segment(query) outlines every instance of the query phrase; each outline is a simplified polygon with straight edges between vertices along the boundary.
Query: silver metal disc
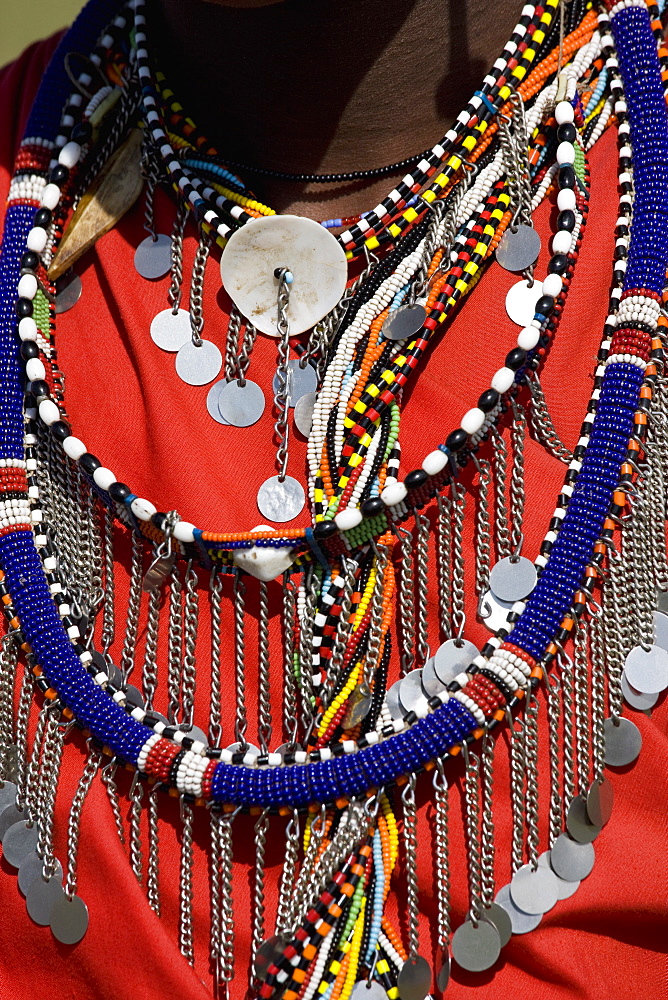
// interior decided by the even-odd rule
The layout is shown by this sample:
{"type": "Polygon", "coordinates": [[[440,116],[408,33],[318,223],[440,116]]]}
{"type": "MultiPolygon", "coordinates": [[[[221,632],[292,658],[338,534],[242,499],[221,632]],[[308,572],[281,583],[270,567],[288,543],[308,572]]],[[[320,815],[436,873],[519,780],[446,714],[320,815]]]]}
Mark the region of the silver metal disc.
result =
{"type": "Polygon", "coordinates": [[[622,717],[615,722],[611,717],[604,721],[605,765],[619,767],[624,766],[634,761],[640,752],[642,745],[642,736],[635,724],[628,719],[622,717]]]}
{"type": "Polygon", "coordinates": [[[480,972],[490,968],[495,963],[499,956],[501,948],[499,932],[494,924],[484,919],[479,919],[477,926],[468,920],[459,926],[453,935],[451,944],[452,956],[460,967],[472,972],[480,972]]]}
{"type": "Polygon", "coordinates": [[[218,407],[221,415],[227,423],[237,427],[247,427],[257,422],[263,414],[265,406],[265,395],[258,384],[248,379],[242,386],[239,380],[234,380],[221,387],[218,398],[218,407]]]}
{"type": "MultiPolygon", "coordinates": [[[[19,778],[19,751],[16,744],[11,743],[6,746],[4,756],[5,778],[5,783],[10,783],[15,785],[19,778]]],[[[0,813],[7,803],[0,802],[0,813]]]]}
{"type": "Polygon", "coordinates": [[[660,612],[668,615],[668,592],[657,590],[656,598],[657,608],[660,612]]]}
{"type": "Polygon", "coordinates": [[[543,915],[541,914],[528,914],[518,908],[512,900],[510,893],[510,885],[505,885],[500,889],[495,898],[495,900],[509,915],[511,922],[513,934],[517,935],[527,933],[533,930],[539,925],[543,915]]]}
{"type": "Polygon", "coordinates": [[[419,955],[414,959],[408,959],[403,965],[398,975],[397,986],[401,1000],[424,1000],[431,988],[431,969],[426,959],[419,955]]]}
{"type": "Polygon", "coordinates": [[[595,851],[592,843],[582,844],[575,841],[565,832],[558,837],[551,849],[550,857],[551,865],[556,874],[567,881],[577,881],[586,878],[592,871],[595,859],[595,851]]]}
{"type": "Polygon", "coordinates": [[[449,639],[440,646],[435,653],[433,667],[435,675],[443,685],[447,685],[459,674],[466,671],[475,657],[480,654],[478,648],[470,641],[463,639],[449,639]]]}
{"type": "Polygon", "coordinates": [[[507,944],[512,935],[512,923],[508,912],[496,902],[492,902],[489,907],[485,907],[482,914],[484,919],[494,924],[499,934],[500,942],[502,948],[507,944]]]}
{"type": "Polygon", "coordinates": [[[638,691],[630,685],[624,672],[622,670],[621,679],[621,685],[622,693],[626,702],[633,708],[639,711],[646,711],[652,708],[657,702],[659,697],[659,693],[649,694],[638,691]]]}
{"type": "Polygon", "coordinates": [[[3,834],[2,842],[3,857],[7,863],[18,869],[22,861],[26,858],[36,849],[38,838],[38,826],[34,823],[29,827],[24,820],[14,824],[3,834]]]}
{"type": "Polygon", "coordinates": [[[178,727],[186,736],[195,741],[199,741],[208,746],[209,742],[208,738],[202,729],[194,725],[183,724],[178,727]]]}
{"type": "Polygon", "coordinates": [[[15,802],[12,802],[4,808],[0,814],[0,841],[3,839],[5,834],[10,827],[19,822],[25,819],[23,811],[19,810],[15,802]]]}
{"type": "Polygon", "coordinates": [[[282,523],[292,520],[300,514],[305,504],[305,494],[302,485],[292,477],[287,476],[282,483],[277,475],[265,480],[258,491],[257,504],[260,512],[271,521],[282,523]]]}
{"type": "Polygon", "coordinates": [[[155,240],[150,236],[146,237],[139,245],[135,251],[134,260],[135,268],[142,277],[151,280],[159,279],[166,275],[171,269],[171,250],[172,242],[170,237],[164,234],[158,234],[155,240]]]}
{"type": "Polygon", "coordinates": [[[385,704],[393,720],[398,720],[403,719],[405,713],[402,707],[399,696],[402,679],[394,683],[387,691],[385,697],[385,704]]]}
{"type": "MultiPolygon", "coordinates": [[[[251,753],[255,757],[261,756],[261,750],[256,746],[249,742],[245,747],[245,754],[251,753]]],[[[242,748],[242,744],[239,742],[234,742],[226,748],[233,753],[239,752],[242,748]]]]}
{"type": "Polygon", "coordinates": [[[491,632],[495,633],[502,629],[507,628],[507,623],[508,616],[511,611],[514,602],[510,601],[501,601],[489,590],[483,596],[480,602],[480,609],[479,613],[485,625],[491,632]]]}
{"type": "Polygon", "coordinates": [[[28,914],[35,923],[41,926],[47,926],[51,923],[51,919],[56,903],[65,898],[61,880],[62,876],[62,871],[59,878],[57,874],[47,881],[41,875],[31,883],[26,892],[26,907],[28,914]]]}
{"type": "Polygon", "coordinates": [[[388,996],[386,991],[379,982],[374,980],[368,981],[365,979],[358,981],[353,987],[350,995],[352,1000],[388,1000],[388,996]]]}
{"type": "Polygon", "coordinates": [[[567,813],[566,823],[567,831],[573,839],[580,843],[589,843],[593,842],[600,832],[602,827],[591,822],[587,809],[587,805],[585,799],[580,795],[576,795],[570,803],[567,813]]]}
{"type": "Polygon", "coordinates": [[[145,706],[145,701],[143,695],[136,686],[129,684],[125,686],[124,691],[128,704],[135,708],[139,708],[143,709],[145,706]]]}
{"type": "Polygon", "coordinates": [[[50,922],[52,932],[55,938],[63,944],[72,945],[78,943],[83,937],[86,932],[89,920],[87,907],[81,898],[75,895],[70,899],[64,894],[56,900],[52,910],[50,922]]]}
{"type": "Polygon", "coordinates": [[[15,802],[17,787],[15,783],[11,781],[5,781],[0,788],[0,812],[7,806],[15,802]]]}
{"type": "Polygon", "coordinates": [[[536,230],[529,226],[520,223],[513,232],[510,228],[506,230],[496,250],[496,258],[499,265],[507,271],[516,272],[523,271],[532,266],[538,258],[541,247],[540,237],[536,230]]]}
{"type": "Polygon", "coordinates": [[[512,285],[507,293],[505,303],[506,311],[510,319],[520,327],[529,326],[534,317],[536,304],[542,293],[542,282],[535,279],[530,289],[528,282],[524,279],[512,285]]]}
{"type": "Polygon", "coordinates": [[[212,385],[207,394],[207,410],[210,416],[217,422],[224,425],[229,425],[227,420],[223,417],[219,409],[219,399],[221,391],[227,384],[226,379],[222,379],[212,385]]]}
{"type": "Polygon", "coordinates": [[[495,597],[502,601],[512,603],[523,600],[529,595],[535,586],[537,578],[536,568],[530,560],[522,556],[502,558],[491,570],[489,581],[490,588],[495,597]]]}
{"type": "Polygon", "coordinates": [[[510,895],[513,902],[523,912],[531,914],[543,914],[549,911],[556,903],[558,898],[558,889],[555,875],[549,869],[539,866],[534,871],[529,864],[525,864],[516,871],[510,883],[510,895]]]}
{"type": "Polygon", "coordinates": [[[654,632],[654,640],[655,644],[665,650],[668,650],[668,614],[659,610],[654,612],[653,616],[654,632]]]}
{"type": "Polygon", "coordinates": [[[56,315],[69,311],[80,299],[82,292],[82,283],[80,277],[74,271],[70,270],[56,280],[56,295],[54,307],[56,315]]]}
{"type": "MultiPolygon", "coordinates": [[[[288,403],[289,407],[295,407],[297,403],[304,395],[315,392],[317,385],[317,374],[314,368],[309,364],[302,368],[298,359],[288,361],[287,382],[287,391],[288,403]]],[[[273,378],[272,387],[275,396],[279,389],[279,375],[277,371],[273,378]]]]}
{"type": "MultiPolygon", "coordinates": [[[[20,891],[25,896],[30,886],[37,878],[42,879],[43,874],[44,860],[34,852],[21,862],[19,867],[17,883],[20,891]]],[[[56,859],[55,862],[55,871],[53,876],[58,882],[62,882],[63,873],[61,863],[56,859]]]]}
{"type": "Polygon", "coordinates": [[[443,683],[435,673],[435,657],[431,656],[426,662],[422,670],[422,686],[425,693],[429,698],[439,694],[445,689],[447,685],[443,683]]]}
{"type": "Polygon", "coordinates": [[[441,964],[436,975],[436,985],[439,992],[444,993],[450,980],[451,966],[451,957],[447,948],[443,950],[441,958],[441,964]]]}
{"type": "Polygon", "coordinates": [[[196,347],[191,340],[181,347],[176,356],[175,364],[177,375],[187,384],[195,386],[204,385],[214,380],[218,375],[222,366],[222,356],[218,347],[210,341],[203,340],[200,347],[196,347]]]}
{"type": "Polygon", "coordinates": [[[280,935],[272,935],[271,937],[263,941],[257,949],[255,956],[253,967],[254,973],[257,979],[264,982],[268,974],[268,970],[273,963],[279,959],[288,942],[287,939],[280,935]]]}
{"type": "Polygon", "coordinates": [[[638,691],[649,694],[661,693],[668,685],[668,651],[657,645],[650,645],[646,651],[640,646],[632,647],[625,660],[624,673],[629,684],[638,691]]]}
{"type": "Polygon", "coordinates": [[[153,341],[158,347],[167,352],[177,352],[192,338],[192,333],[189,312],[179,308],[175,314],[170,307],[158,313],[153,319],[150,326],[150,335],[153,341]]]}
{"type": "Polygon", "coordinates": [[[614,803],[614,790],[612,784],[606,777],[592,782],[588,790],[586,800],[586,808],[590,821],[601,828],[610,820],[614,803]]]}
{"type": "Polygon", "coordinates": [[[427,700],[422,687],[422,671],[419,667],[405,675],[401,682],[399,690],[399,699],[405,713],[421,709],[428,710],[427,700]]]}
{"type": "Polygon", "coordinates": [[[348,266],[344,249],[333,234],[313,220],[292,215],[276,215],[256,219],[240,228],[230,236],[221,256],[220,268],[224,287],[243,315],[247,317],[260,332],[277,337],[277,298],[279,284],[274,272],[278,268],[288,267],[293,275],[287,311],[290,334],[295,336],[311,328],[337,305],[345,291],[348,273],[348,266]]]}
{"type": "Polygon", "coordinates": [[[427,312],[424,306],[419,303],[401,305],[387,317],[381,329],[382,335],[389,341],[400,341],[414,336],[421,330],[427,317],[427,312]]]}
{"type": "Polygon", "coordinates": [[[314,408],[317,400],[317,392],[308,392],[299,398],[295,404],[294,409],[294,424],[299,433],[308,438],[311,432],[314,408]]]}
{"type": "MultiPolygon", "coordinates": [[[[557,878],[558,898],[561,900],[568,898],[574,894],[580,884],[580,880],[572,881],[567,881],[554,873],[556,880],[557,878]]],[[[552,871],[550,856],[549,850],[538,856],[538,864],[543,867],[548,868],[552,871]]]]}

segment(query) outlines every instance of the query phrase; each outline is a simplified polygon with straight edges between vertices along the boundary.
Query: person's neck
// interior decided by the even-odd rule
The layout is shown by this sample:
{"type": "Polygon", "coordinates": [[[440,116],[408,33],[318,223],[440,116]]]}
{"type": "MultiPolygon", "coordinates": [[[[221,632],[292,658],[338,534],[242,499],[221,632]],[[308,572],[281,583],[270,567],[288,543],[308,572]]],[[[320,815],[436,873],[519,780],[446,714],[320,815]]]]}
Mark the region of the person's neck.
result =
{"type": "MultiPolygon", "coordinates": [[[[221,154],[237,162],[293,173],[334,173],[362,170],[397,162],[429,148],[444,135],[509,37],[520,10],[519,0],[497,0],[492,18],[488,5],[472,0],[290,0],[277,6],[242,11],[198,0],[157,0],[150,24],[151,43],[160,67],[185,108],[221,154]]],[[[390,189],[395,177],[336,185],[302,184],[263,178],[249,173],[243,177],[256,194],[277,210],[320,219],[350,215],[372,208],[390,189]]]]}

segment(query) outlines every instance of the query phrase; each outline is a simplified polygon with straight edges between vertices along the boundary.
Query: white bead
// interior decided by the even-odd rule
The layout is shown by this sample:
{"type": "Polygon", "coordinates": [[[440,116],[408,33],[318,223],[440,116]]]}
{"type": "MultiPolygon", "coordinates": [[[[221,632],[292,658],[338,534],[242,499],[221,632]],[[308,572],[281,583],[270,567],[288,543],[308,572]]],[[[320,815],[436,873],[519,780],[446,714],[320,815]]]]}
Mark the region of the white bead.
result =
{"type": "Polygon", "coordinates": [[[42,361],[37,357],[28,359],[26,366],[26,377],[31,381],[44,379],[46,375],[45,367],[42,361]]]}
{"type": "Polygon", "coordinates": [[[428,454],[423,461],[422,466],[423,470],[431,476],[437,475],[446,465],[448,461],[447,455],[442,451],[437,449],[428,454]]]}
{"type": "Polygon", "coordinates": [[[114,474],[107,467],[99,466],[93,473],[93,480],[101,489],[106,490],[117,480],[114,474]]]}
{"type": "Polygon", "coordinates": [[[81,153],[81,146],[76,142],[70,141],[61,150],[58,157],[58,163],[69,169],[73,168],[78,163],[81,153]]]}
{"type": "Polygon", "coordinates": [[[514,382],[515,376],[515,372],[511,369],[505,366],[496,371],[491,381],[491,387],[502,394],[508,391],[514,382]]]}
{"type": "Polygon", "coordinates": [[[143,498],[137,497],[131,502],[131,509],[134,515],[140,520],[145,521],[149,521],[153,514],[157,513],[157,508],[149,501],[143,498]]]}
{"type": "Polygon", "coordinates": [[[24,341],[30,340],[35,342],[38,332],[36,322],[32,317],[24,317],[19,323],[18,330],[20,339],[24,341]]]}
{"type": "Polygon", "coordinates": [[[569,142],[562,142],[557,146],[556,157],[556,161],[558,165],[569,164],[574,164],[575,152],[573,144],[569,142]]]}
{"type": "Polygon", "coordinates": [[[37,291],[37,280],[33,274],[28,273],[22,276],[19,282],[17,292],[19,297],[30,299],[33,299],[37,291]]]}
{"type": "Polygon", "coordinates": [[[483,424],[485,419],[485,413],[478,407],[474,407],[465,414],[461,421],[461,427],[468,435],[472,435],[479,431],[483,424]]]}
{"type": "Polygon", "coordinates": [[[532,349],[537,345],[540,335],[540,331],[532,326],[530,326],[523,329],[518,336],[517,341],[518,347],[519,347],[527,351],[532,349]]]}
{"type": "Polygon", "coordinates": [[[72,435],[65,438],[62,444],[63,449],[71,460],[77,461],[87,450],[86,446],[81,440],[72,435]]]}
{"type": "Polygon", "coordinates": [[[574,110],[571,104],[565,100],[557,104],[555,108],[555,117],[557,124],[570,123],[574,121],[574,110]]]}
{"type": "Polygon", "coordinates": [[[267,582],[275,579],[291,566],[293,561],[292,549],[288,547],[277,548],[254,546],[250,548],[236,550],[233,554],[233,560],[236,565],[257,579],[267,582]]]}
{"type": "Polygon", "coordinates": [[[61,194],[59,187],[54,183],[47,184],[42,193],[41,200],[41,205],[50,210],[54,210],[57,206],[59,202],[61,194]]]}
{"type": "Polygon", "coordinates": [[[557,197],[557,206],[560,211],[569,210],[575,210],[576,204],[575,191],[571,188],[565,188],[560,190],[557,197]]]}
{"type": "Polygon", "coordinates": [[[552,252],[555,254],[565,254],[570,251],[572,239],[571,233],[564,230],[560,230],[554,235],[552,242],[552,252]]]}
{"type": "Polygon", "coordinates": [[[543,281],[542,286],[543,294],[551,296],[555,298],[559,295],[562,289],[563,283],[561,276],[555,273],[549,273],[543,281]]]}
{"type": "Polygon", "coordinates": [[[34,227],[29,231],[26,243],[28,249],[36,253],[41,254],[46,247],[47,239],[47,234],[46,230],[40,227],[34,227]]]}
{"type": "Polygon", "coordinates": [[[363,518],[362,512],[359,508],[349,507],[336,514],[334,520],[339,529],[343,531],[351,530],[359,525],[363,518]]]}
{"type": "Polygon", "coordinates": [[[397,482],[386,486],[381,494],[381,498],[385,505],[389,507],[395,506],[402,502],[407,497],[407,489],[403,482],[397,482]]]}
{"type": "Polygon", "coordinates": [[[38,407],[40,419],[48,426],[61,419],[60,412],[56,404],[51,399],[46,399],[41,402],[38,407]]]}
{"type": "Polygon", "coordinates": [[[190,543],[194,542],[194,533],[195,525],[189,522],[179,521],[174,525],[173,536],[179,541],[183,543],[190,543]]]}

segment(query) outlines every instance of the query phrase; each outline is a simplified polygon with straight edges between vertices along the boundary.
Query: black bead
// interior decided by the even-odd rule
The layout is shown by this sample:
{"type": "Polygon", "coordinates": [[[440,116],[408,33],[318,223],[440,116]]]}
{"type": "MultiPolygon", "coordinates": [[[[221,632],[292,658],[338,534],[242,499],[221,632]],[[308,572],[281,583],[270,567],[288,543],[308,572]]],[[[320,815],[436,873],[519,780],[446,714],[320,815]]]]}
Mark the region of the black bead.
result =
{"type": "Polygon", "coordinates": [[[565,142],[574,143],[576,138],[576,129],[572,123],[562,123],[557,130],[557,138],[559,142],[565,142]]]}
{"type": "Polygon", "coordinates": [[[427,472],[420,468],[412,471],[406,475],[404,482],[407,489],[411,490],[419,488],[424,485],[428,478],[427,472]]]}
{"type": "Polygon", "coordinates": [[[124,502],[127,497],[131,495],[131,491],[128,485],[118,481],[111,484],[108,490],[110,497],[116,502],[120,503],[124,502]]]}
{"type": "Polygon", "coordinates": [[[380,497],[373,497],[368,499],[362,504],[361,509],[363,516],[368,517],[373,517],[378,515],[383,511],[385,506],[380,497]]]}
{"type": "Polygon", "coordinates": [[[478,400],[478,407],[485,413],[491,412],[499,402],[499,393],[491,388],[483,393],[478,400]]]}
{"type": "Polygon", "coordinates": [[[166,514],[162,512],[156,512],[151,518],[152,523],[160,530],[163,530],[166,514]]]}
{"type": "Polygon", "coordinates": [[[46,229],[49,227],[52,221],[52,212],[46,208],[40,208],[36,213],[34,218],[33,225],[39,227],[46,229]]]}
{"type": "Polygon", "coordinates": [[[575,213],[571,210],[564,210],[559,213],[557,221],[557,229],[572,232],[575,227],[575,213]]]}
{"type": "Polygon", "coordinates": [[[568,258],[566,254],[555,254],[551,259],[548,265],[548,273],[555,273],[560,275],[564,274],[568,267],[568,258]]]}
{"type": "Polygon", "coordinates": [[[55,439],[61,442],[71,435],[71,429],[67,423],[59,420],[50,425],[50,429],[51,433],[55,439]]]}
{"type": "Polygon", "coordinates": [[[33,380],[30,385],[30,391],[38,403],[43,398],[49,398],[50,393],[49,391],[49,387],[46,381],[42,380],[33,380]]]}
{"type": "Polygon", "coordinates": [[[51,172],[49,179],[51,183],[61,186],[69,179],[69,170],[63,164],[56,164],[51,172]]]}
{"type": "Polygon", "coordinates": [[[505,361],[505,365],[513,371],[517,371],[525,362],[527,355],[526,351],[520,348],[516,348],[509,352],[505,361]]]}
{"type": "Polygon", "coordinates": [[[95,470],[101,466],[101,462],[97,457],[86,451],[79,460],[79,464],[86,474],[92,475],[95,470]]]}
{"type": "Polygon", "coordinates": [[[16,300],[15,309],[17,315],[19,319],[32,316],[33,312],[33,304],[31,300],[21,297],[16,300]]]}
{"type": "Polygon", "coordinates": [[[331,521],[323,521],[319,522],[314,526],[313,531],[314,537],[317,539],[323,540],[331,537],[337,533],[338,529],[334,521],[330,520],[331,521]]]}
{"type": "Polygon", "coordinates": [[[573,166],[569,164],[565,164],[560,167],[558,173],[558,182],[560,188],[574,188],[576,181],[576,175],[573,166]]]}
{"type": "Polygon", "coordinates": [[[613,257],[615,261],[621,260],[627,258],[627,252],[626,248],[620,245],[620,246],[615,247],[613,257]]]}
{"type": "Polygon", "coordinates": [[[462,428],[458,428],[449,434],[446,440],[446,446],[451,453],[454,453],[460,450],[467,443],[468,436],[462,428]]]}
{"type": "Polygon", "coordinates": [[[23,359],[27,361],[38,356],[39,354],[39,349],[35,341],[22,341],[20,352],[23,359]]]}
{"type": "Polygon", "coordinates": [[[39,256],[33,251],[27,250],[21,258],[20,266],[22,271],[35,271],[39,265],[39,256]]]}
{"type": "Polygon", "coordinates": [[[535,309],[537,313],[546,316],[554,309],[554,297],[549,295],[543,295],[537,301],[535,309]]]}
{"type": "Polygon", "coordinates": [[[88,142],[92,136],[92,127],[89,121],[82,121],[73,127],[71,135],[72,140],[82,145],[88,142]]]}

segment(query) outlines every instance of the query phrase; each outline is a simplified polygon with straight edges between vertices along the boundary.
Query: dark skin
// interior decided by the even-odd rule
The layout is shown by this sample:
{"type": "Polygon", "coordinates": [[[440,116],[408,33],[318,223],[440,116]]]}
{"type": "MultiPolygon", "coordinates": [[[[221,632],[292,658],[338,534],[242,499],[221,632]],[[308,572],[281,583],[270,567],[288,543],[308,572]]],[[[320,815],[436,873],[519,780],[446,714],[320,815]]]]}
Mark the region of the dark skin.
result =
{"type": "MultiPolygon", "coordinates": [[[[498,0],[491,7],[474,0],[276,0],[156,0],[150,30],[158,61],[185,107],[221,153],[238,162],[298,173],[323,173],[361,170],[396,162],[431,147],[445,133],[509,38],[522,6],[518,0],[498,0]]],[[[385,196],[402,172],[376,180],[335,185],[298,184],[244,174],[256,194],[278,211],[296,213],[318,219],[349,215],[371,208],[385,196]]]]}

